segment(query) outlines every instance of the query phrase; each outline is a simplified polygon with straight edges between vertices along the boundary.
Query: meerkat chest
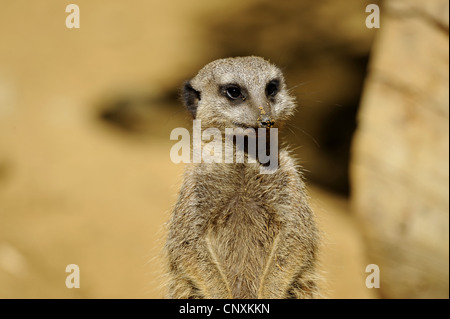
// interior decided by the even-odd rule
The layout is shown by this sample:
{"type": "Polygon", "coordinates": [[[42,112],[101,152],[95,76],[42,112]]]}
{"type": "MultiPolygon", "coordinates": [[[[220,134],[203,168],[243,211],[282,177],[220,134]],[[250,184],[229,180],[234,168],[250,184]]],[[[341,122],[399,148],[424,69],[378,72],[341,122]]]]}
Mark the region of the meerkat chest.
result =
{"type": "Polygon", "coordinates": [[[197,175],[196,193],[200,210],[206,214],[211,227],[217,230],[226,230],[230,235],[239,236],[250,236],[254,238],[261,237],[265,241],[267,234],[272,235],[280,218],[280,213],[289,203],[289,197],[288,180],[283,174],[261,175],[258,169],[245,169],[222,173],[212,165],[207,167],[206,174],[197,175]]]}
{"type": "Polygon", "coordinates": [[[237,185],[233,191],[225,194],[222,186],[222,202],[211,208],[210,224],[208,238],[217,261],[228,281],[234,298],[246,298],[250,297],[257,298],[258,284],[264,270],[273,243],[280,230],[281,225],[278,212],[273,200],[274,193],[265,195],[264,184],[260,182],[257,188],[250,183],[237,185]]]}
{"type": "Polygon", "coordinates": [[[211,244],[211,248],[216,256],[217,262],[227,281],[233,298],[257,298],[259,286],[264,270],[273,242],[279,231],[279,224],[271,211],[264,207],[260,206],[256,203],[247,199],[239,197],[235,197],[217,216],[213,222],[214,226],[209,234],[209,239],[211,244]]]}

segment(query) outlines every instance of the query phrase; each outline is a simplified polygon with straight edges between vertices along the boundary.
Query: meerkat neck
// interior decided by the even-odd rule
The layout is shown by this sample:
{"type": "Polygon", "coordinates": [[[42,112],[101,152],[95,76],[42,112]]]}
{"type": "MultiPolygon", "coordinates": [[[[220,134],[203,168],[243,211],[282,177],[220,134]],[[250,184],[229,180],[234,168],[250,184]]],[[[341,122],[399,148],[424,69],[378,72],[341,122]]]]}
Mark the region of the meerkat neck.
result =
{"type": "Polygon", "coordinates": [[[260,139],[254,136],[228,136],[225,134],[221,134],[222,139],[217,140],[217,135],[212,141],[202,141],[199,148],[195,146],[192,148],[193,152],[193,157],[197,160],[193,162],[232,164],[240,164],[240,168],[243,164],[253,166],[264,166],[277,165],[278,163],[279,154],[278,141],[273,142],[271,139],[260,139]]]}

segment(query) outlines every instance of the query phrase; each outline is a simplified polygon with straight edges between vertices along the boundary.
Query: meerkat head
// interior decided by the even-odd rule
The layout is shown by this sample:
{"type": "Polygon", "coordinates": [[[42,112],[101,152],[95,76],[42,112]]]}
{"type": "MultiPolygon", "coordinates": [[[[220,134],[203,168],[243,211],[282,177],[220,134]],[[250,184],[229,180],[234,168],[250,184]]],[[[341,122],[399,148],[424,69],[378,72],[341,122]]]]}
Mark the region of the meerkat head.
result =
{"type": "Polygon", "coordinates": [[[229,128],[239,127],[244,128],[262,128],[279,127],[293,112],[295,108],[295,99],[288,94],[282,72],[275,66],[262,58],[252,56],[248,57],[241,57],[221,59],[211,62],[201,69],[197,75],[185,84],[183,94],[185,105],[195,119],[201,120],[204,127],[229,128]]]}

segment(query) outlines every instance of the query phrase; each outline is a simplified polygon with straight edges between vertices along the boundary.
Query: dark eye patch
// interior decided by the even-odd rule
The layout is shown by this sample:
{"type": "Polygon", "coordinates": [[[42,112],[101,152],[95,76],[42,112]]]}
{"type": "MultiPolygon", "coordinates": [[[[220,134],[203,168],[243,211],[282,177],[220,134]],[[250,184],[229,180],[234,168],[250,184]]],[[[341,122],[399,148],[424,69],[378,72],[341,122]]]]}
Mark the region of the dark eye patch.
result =
{"type": "Polygon", "coordinates": [[[273,97],[279,92],[280,82],[278,79],[274,79],[269,82],[268,83],[266,86],[266,95],[269,97],[273,97]]]}
{"type": "Polygon", "coordinates": [[[245,100],[245,95],[244,91],[239,85],[235,84],[228,84],[220,87],[221,94],[231,100],[235,100],[240,99],[245,100]]]}

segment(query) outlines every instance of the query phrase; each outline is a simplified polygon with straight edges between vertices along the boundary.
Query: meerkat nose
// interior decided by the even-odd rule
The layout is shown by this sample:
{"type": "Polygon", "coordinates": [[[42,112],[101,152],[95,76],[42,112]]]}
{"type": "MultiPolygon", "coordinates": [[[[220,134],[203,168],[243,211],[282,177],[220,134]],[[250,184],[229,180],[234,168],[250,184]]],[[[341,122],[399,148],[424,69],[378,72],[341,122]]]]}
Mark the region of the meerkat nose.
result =
{"type": "Polygon", "coordinates": [[[270,117],[266,116],[262,116],[259,122],[259,126],[262,128],[269,128],[273,126],[274,126],[275,123],[270,117]]]}

